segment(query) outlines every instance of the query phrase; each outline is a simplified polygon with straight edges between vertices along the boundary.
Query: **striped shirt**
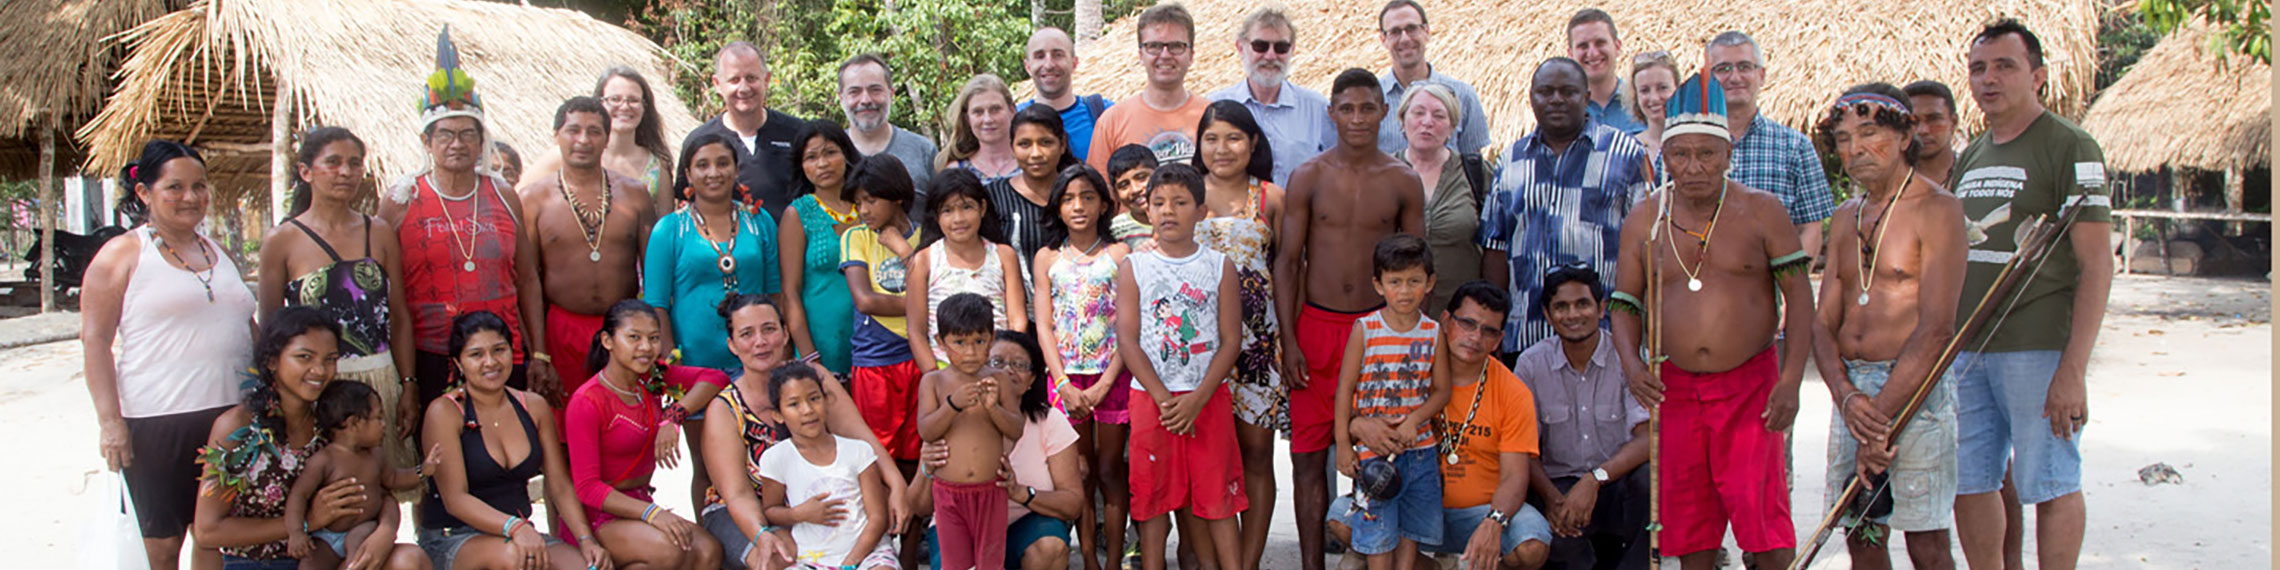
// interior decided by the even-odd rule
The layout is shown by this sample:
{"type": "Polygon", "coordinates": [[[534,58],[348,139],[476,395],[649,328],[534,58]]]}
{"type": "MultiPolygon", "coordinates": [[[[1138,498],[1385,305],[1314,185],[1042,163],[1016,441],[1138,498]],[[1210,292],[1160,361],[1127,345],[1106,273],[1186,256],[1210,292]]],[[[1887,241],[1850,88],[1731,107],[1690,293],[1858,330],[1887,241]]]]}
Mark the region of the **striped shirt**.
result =
{"type": "Polygon", "coordinates": [[[996,213],[1002,229],[1002,235],[1017,254],[1025,288],[1033,282],[1032,262],[1037,252],[1056,244],[1047,244],[1047,225],[1054,213],[1047,212],[1045,206],[1031,201],[1014,188],[1012,177],[987,183],[986,189],[992,211],[996,213]]]}
{"type": "Polygon", "coordinates": [[[1538,300],[1546,269],[1577,260],[1589,262],[1601,276],[1603,290],[1613,290],[1621,224],[1633,205],[1652,191],[1644,169],[1646,150],[1635,138],[1595,121],[1587,121],[1578,139],[1555,152],[1533,133],[1515,142],[1505,154],[1501,170],[1481,212],[1478,240],[1481,247],[1508,255],[1508,291],[1515,309],[1507,316],[1506,334],[1499,352],[1516,353],[1553,332],[1538,300]]]}
{"type": "Polygon", "coordinates": [[[1728,178],[1752,188],[1772,193],[1781,199],[1794,225],[1824,221],[1833,214],[1836,203],[1820,158],[1811,140],[1797,131],[1768,119],[1762,114],[1756,116],[1743,136],[1734,142],[1728,178]]]}
{"type": "MultiPolygon", "coordinates": [[[[1398,423],[1427,401],[1432,389],[1431,371],[1437,332],[1437,322],[1420,314],[1418,323],[1411,331],[1396,331],[1385,320],[1382,308],[1357,321],[1363,332],[1362,364],[1354,392],[1353,417],[1379,418],[1398,423]]],[[[1420,431],[1411,449],[1426,449],[1437,445],[1431,429],[1420,431]]],[[[1364,459],[1378,456],[1365,448],[1360,457],[1364,459]]]]}

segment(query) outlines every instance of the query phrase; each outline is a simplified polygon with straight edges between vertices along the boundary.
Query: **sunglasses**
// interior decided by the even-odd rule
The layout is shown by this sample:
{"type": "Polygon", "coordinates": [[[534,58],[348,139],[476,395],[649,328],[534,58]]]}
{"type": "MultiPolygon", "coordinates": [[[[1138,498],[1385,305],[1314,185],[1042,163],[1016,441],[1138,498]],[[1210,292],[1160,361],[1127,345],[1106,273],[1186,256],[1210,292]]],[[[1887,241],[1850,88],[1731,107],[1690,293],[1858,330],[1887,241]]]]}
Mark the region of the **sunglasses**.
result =
{"type": "Polygon", "coordinates": [[[1251,40],[1249,43],[1250,50],[1256,53],[1267,53],[1270,49],[1275,53],[1281,55],[1288,55],[1292,49],[1293,45],[1290,41],[1280,41],[1270,42],[1266,40],[1251,40]]]}
{"type": "Polygon", "coordinates": [[[1548,276],[1564,273],[1578,273],[1591,270],[1592,266],[1588,262],[1580,260],[1557,264],[1547,268],[1545,275],[1548,276]]]}

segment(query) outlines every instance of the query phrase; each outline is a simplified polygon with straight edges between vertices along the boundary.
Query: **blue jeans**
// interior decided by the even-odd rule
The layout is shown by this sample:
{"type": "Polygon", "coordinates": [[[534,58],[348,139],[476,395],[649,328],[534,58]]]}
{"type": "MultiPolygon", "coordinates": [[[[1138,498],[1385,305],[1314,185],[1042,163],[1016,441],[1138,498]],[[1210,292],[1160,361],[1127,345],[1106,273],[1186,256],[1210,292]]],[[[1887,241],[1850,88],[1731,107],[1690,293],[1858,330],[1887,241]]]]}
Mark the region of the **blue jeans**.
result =
{"type": "MultiPolygon", "coordinates": [[[[1474,532],[1487,517],[1494,505],[1486,503],[1472,507],[1442,509],[1443,525],[1442,542],[1419,545],[1424,552],[1444,554],[1463,554],[1474,532]]],[[[1548,547],[1554,538],[1547,519],[1535,506],[1523,504],[1522,509],[1511,517],[1501,537],[1498,557],[1511,552],[1527,541],[1535,541],[1548,547]]]]}
{"type": "Polygon", "coordinates": [[[2080,491],[2081,466],[2080,433],[2063,441],[2052,434],[2049,419],[2043,417],[2049,386],[2060,361],[2061,351],[2025,351],[1994,353],[1962,352],[1950,368],[1960,372],[1956,384],[1958,439],[1958,494],[1979,494],[1999,491],[2008,462],[2021,503],[2033,505],[2080,491]]]}
{"type": "MultiPolygon", "coordinates": [[[[1394,500],[1370,504],[1366,509],[1355,509],[1351,498],[1343,498],[1329,510],[1328,516],[1345,524],[1352,529],[1351,543],[1355,552],[1366,555],[1379,555],[1392,552],[1402,538],[1422,544],[1436,544],[1442,542],[1442,485],[1437,452],[1433,447],[1404,451],[1390,459],[1397,469],[1401,479],[1401,490],[1394,500]]],[[[1381,457],[1364,461],[1387,461],[1381,457]]]]}
{"type": "Polygon", "coordinates": [[[266,559],[252,559],[226,555],[223,558],[223,570],[298,570],[299,564],[297,560],[288,558],[266,559]]]}

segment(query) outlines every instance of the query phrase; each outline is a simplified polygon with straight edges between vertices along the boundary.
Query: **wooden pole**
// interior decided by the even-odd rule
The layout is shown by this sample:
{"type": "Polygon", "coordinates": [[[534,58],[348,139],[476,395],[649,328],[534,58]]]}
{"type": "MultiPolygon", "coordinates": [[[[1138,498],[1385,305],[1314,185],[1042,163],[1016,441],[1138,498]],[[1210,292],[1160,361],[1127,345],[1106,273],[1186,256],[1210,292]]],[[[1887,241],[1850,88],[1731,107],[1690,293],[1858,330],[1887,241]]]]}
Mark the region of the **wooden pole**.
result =
{"type": "Polygon", "coordinates": [[[286,215],[292,187],[294,158],[291,137],[291,94],[283,77],[273,77],[275,92],[272,102],[270,185],[270,215],[268,221],[270,225],[281,223],[286,215]]]}
{"type": "Polygon", "coordinates": [[[53,204],[55,199],[54,180],[55,145],[54,133],[57,128],[51,115],[44,126],[39,127],[40,148],[39,167],[40,176],[37,219],[41,230],[39,265],[40,308],[43,313],[57,311],[58,305],[55,296],[56,291],[54,271],[56,250],[55,245],[55,218],[53,204]]]}
{"type": "MultiPolygon", "coordinates": [[[[2224,196],[2227,213],[2238,213],[2243,211],[2245,206],[2245,177],[2242,167],[2236,167],[2225,170],[2224,179],[2224,196]]],[[[2229,234],[2238,235],[2244,230],[2244,225],[2237,221],[2228,223],[2230,229],[2229,234]]]]}

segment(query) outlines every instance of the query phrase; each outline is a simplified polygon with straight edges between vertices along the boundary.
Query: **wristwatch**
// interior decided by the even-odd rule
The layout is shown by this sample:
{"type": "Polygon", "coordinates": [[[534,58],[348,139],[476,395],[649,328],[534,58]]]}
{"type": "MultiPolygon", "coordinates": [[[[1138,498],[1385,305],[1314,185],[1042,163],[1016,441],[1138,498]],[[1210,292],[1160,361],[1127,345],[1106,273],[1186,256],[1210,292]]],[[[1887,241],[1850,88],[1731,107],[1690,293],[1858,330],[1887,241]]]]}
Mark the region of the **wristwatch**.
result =
{"type": "Polygon", "coordinates": [[[1510,522],[1510,515],[1496,510],[1492,508],[1486,518],[1487,520],[1495,522],[1502,528],[1508,527],[1510,522]]]}
{"type": "Polygon", "coordinates": [[[1594,468],[1591,473],[1595,481],[1602,484],[1610,482],[1611,478],[1610,474],[1603,468],[1594,468]]]}

